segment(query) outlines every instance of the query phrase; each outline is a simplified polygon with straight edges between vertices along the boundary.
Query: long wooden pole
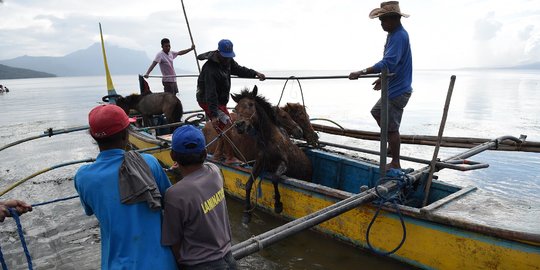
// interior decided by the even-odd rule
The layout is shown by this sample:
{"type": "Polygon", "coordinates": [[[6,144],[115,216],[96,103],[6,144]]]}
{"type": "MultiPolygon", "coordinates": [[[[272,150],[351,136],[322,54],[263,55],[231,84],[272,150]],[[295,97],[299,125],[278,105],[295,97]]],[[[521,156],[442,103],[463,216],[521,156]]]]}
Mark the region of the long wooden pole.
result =
{"type": "Polygon", "coordinates": [[[386,174],[387,156],[388,128],[388,68],[383,68],[381,75],[381,98],[380,127],[381,132],[380,135],[380,161],[379,167],[380,171],[380,175],[381,179],[386,174]]]}
{"type": "MultiPolygon", "coordinates": [[[[185,19],[190,37],[192,45],[195,45],[190,27],[190,26],[186,12],[183,0],[181,0],[182,7],[185,19]]],[[[195,58],[199,73],[201,72],[201,70],[197,57],[197,53],[196,48],[193,49],[195,58]]]]}
{"type": "Polygon", "coordinates": [[[432,159],[430,164],[430,168],[428,177],[425,188],[425,194],[422,206],[424,206],[427,204],[429,196],[431,184],[437,161],[438,154],[440,147],[441,142],[443,133],[445,126],[449,108],[450,103],[456,78],[456,76],[452,74],[450,81],[449,89],[448,90],[444,108],[443,115],[441,121],[439,130],[438,135],[437,143],[435,147],[432,159]]]}

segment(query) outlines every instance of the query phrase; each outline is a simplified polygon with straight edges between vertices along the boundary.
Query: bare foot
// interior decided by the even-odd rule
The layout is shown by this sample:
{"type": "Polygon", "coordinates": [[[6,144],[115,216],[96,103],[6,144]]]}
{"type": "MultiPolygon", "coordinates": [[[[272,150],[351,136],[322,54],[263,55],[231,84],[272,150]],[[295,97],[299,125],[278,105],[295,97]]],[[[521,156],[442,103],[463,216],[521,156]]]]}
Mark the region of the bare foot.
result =
{"type": "Polygon", "coordinates": [[[390,162],[392,163],[388,163],[386,166],[386,169],[387,171],[391,169],[401,169],[400,163],[396,162],[390,162]]]}

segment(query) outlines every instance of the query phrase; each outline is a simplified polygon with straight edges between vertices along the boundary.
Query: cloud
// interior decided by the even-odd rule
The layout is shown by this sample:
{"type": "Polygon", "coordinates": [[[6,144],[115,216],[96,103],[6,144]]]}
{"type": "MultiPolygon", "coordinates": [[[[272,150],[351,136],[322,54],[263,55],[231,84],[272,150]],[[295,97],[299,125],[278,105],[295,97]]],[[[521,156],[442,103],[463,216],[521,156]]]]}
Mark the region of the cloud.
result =
{"type": "Polygon", "coordinates": [[[521,40],[525,41],[529,39],[535,27],[533,26],[535,25],[527,25],[525,28],[520,31],[519,30],[518,36],[520,39],[521,40]]]}
{"type": "Polygon", "coordinates": [[[503,24],[499,22],[494,19],[495,12],[489,12],[486,18],[480,19],[475,22],[475,26],[474,39],[484,41],[490,40],[496,37],[497,33],[501,30],[503,24]]]}

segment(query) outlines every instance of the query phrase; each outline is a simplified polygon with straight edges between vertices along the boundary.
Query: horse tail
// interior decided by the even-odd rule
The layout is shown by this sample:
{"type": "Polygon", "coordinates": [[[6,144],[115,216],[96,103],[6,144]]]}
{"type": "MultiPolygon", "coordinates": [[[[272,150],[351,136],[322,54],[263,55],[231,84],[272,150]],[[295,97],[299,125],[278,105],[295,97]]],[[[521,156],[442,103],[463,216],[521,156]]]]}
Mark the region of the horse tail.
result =
{"type": "Polygon", "coordinates": [[[183,108],[182,104],[180,100],[179,99],[177,103],[174,107],[172,115],[173,117],[173,122],[177,122],[181,121],[181,119],[183,115],[183,108]]]}

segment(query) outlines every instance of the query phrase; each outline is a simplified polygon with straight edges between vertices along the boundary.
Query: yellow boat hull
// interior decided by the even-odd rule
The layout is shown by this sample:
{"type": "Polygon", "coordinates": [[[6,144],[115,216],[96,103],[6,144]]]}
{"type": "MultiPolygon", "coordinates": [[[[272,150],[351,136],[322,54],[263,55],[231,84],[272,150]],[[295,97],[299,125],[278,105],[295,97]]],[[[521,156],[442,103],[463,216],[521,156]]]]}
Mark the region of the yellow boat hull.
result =
{"type": "MultiPolygon", "coordinates": [[[[425,218],[419,208],[402,207],[406,229],[406,240],[401,248],[389,256],[420,268],[434,269],[540,269],[540,244],[537,240],[510,239],[497,236],[497,229],[491,229],[489,234],[483,233],[482,224],[463,228],[446,224],[433,218],[425,218]]],[[[323,186],[292,179],[286,179],[280,185],[281,200],[283,204],[283,212],[278,216],[288,219],[296,219],[313,213],[353,194],[323,186]]],[[[377,209],[373,205],[369,204],[354,209],[321,224],[313,229],[361,248],[368,248],[366,241],[366,230],[377,209]]],[[[387,208],[381,211],[370,232],[370,244],[380,252],[386,252],[395,248],[402,239],[403,231],[398,215],[387,208]]],[[[245,199],[245,184],[249,177],[249,171],[244,168],[215,163],[221,168],[225,181],[225,189],[228,195],[241,199],[245,199]]],[[[256,193],[258,188],[253,188],[252,200],[257,200],[257,207],[273,213],[273,187],[270,180],[262,179],[259,197],[256,193]]],[[[154,142],[149,142],[147,137],[132,132],[130,142],[139,149],[157,146],[154,142]]],[[[172,165],[168,149],[150,152],[166,166],[172,165]]]]}

